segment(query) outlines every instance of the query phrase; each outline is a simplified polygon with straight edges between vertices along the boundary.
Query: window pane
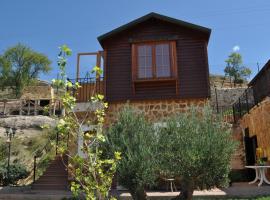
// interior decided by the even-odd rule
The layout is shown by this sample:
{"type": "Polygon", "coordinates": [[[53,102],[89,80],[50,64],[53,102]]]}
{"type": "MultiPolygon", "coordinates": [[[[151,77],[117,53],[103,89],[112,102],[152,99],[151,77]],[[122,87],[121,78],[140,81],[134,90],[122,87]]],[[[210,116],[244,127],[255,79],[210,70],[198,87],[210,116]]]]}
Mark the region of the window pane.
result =
{"type": "Polygon", "coordinates": [[[141,78],[151,78],[153,77],[152,70],[152,47],[149,45],[144,45],[142,46],[138,46],[138,77],[141,78]]]}
{"type": "Polygon", "coordinates": [[[156,73],[157,77],[169,77],[171,76],[170,61],[169,44],[158,44],[160,45],[156,45],[156,73]]]}

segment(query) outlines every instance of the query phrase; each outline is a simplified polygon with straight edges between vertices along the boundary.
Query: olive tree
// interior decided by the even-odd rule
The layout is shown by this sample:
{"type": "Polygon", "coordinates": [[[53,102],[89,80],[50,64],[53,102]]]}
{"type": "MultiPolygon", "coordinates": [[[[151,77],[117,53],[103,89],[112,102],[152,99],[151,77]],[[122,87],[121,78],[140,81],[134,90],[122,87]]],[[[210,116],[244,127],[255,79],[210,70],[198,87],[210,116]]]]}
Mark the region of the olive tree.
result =
{"type": "Polygon", "coordinates": [[[142,114],[137,113],[128,106],[121,111],[120,111],[117,122],[111,126],[108,132],[107,136],[107,140],[108,152],[121,152],[121,159],[117,166],[117,171],[118,179],[120,184],[128,189],[132,196],[134,200],[142,200],[146,199],[145,187],[149,185],[154,185],[156,178],[156,171],[157,139],[154,133],[152,125],[148,123],[142,114]]]}
{"type": "Polygon", "coordinates": [[[204,108],[200,108],[192,107],[188,112],[179,114],[166,120],[166,126],[160,127],[158,136],[159,142],[159,155],[158,155],[161,167],[164,172],[180,178],[181,182],[181,194],[175,198],[178,199],[192,199],[193,191],[196,189],[210,189],[217,186],[225,186],[228,182],[228,174],[230,170],[230,162],[231,156],[235,148],[235,142],[231,139],[229,128],[222,122],[222,118],[214,114],[210,108],[207,106],[204,108]]]}

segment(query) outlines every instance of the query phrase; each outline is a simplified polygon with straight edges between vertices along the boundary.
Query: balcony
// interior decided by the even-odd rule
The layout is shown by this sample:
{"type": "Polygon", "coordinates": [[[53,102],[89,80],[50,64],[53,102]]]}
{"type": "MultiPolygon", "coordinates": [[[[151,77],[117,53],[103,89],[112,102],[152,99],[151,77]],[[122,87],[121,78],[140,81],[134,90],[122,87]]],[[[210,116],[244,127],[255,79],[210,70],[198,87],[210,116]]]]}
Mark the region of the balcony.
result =
{"type": "Polygon", "coordinates": [[[77,82],[79,83],[81,87],[79,89],[75,90],[72,91],[73,96],[76,97],[77,102],[80,103],[87,102],[91,100],[91,96],[93,96],[96,94],[103,94],[104,96],[104,81],[103,77],[95,78],[97,77],[84,77],[86,78],[70,79],[68,80],[74,84],[77,82]]]}

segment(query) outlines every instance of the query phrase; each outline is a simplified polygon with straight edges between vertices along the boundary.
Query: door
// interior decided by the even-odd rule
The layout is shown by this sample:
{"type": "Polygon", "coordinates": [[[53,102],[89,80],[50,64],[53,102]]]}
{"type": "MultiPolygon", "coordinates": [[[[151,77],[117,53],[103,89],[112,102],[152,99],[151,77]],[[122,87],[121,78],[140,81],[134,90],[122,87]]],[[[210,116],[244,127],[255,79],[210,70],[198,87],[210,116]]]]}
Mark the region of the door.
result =
{"type": "MultiPolygon", "coordinates": [[[[251,137],[249,135],[249,130],[247,127],[245,130],[244,143],[245,141],[245,149],[246,161],[246,165],[255,165],[256,161],[256,148],[258,147],[257,142],[257,137],[256,135],[251,137]]],[[[255,177],[255,171],[251,169],[250,169],[247,172],[250,179],[251,177],[251,179],[255,177]]]]}

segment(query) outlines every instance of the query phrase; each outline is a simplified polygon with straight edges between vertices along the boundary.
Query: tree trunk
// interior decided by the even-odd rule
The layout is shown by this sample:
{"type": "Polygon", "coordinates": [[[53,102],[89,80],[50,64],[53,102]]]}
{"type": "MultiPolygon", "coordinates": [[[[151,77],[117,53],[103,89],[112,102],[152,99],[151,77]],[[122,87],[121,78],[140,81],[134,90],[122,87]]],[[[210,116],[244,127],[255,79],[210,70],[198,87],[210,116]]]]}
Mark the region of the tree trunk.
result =
{"type": "Polygon", "coordinates": [[[174,200],[192,200],[194,189],[193,184],[191,182],[187,181],[183,181],[181,187],[181,191],[179,195],[180,196],[175,197],[174,200]]]}
{"type": "Polygon", "coordinates": [[[131,189],[130,192],[133,199],[134,200],[147,200],[147,196],[145,191],[144,188],[137,188],[135,189],[131,189]]]}

